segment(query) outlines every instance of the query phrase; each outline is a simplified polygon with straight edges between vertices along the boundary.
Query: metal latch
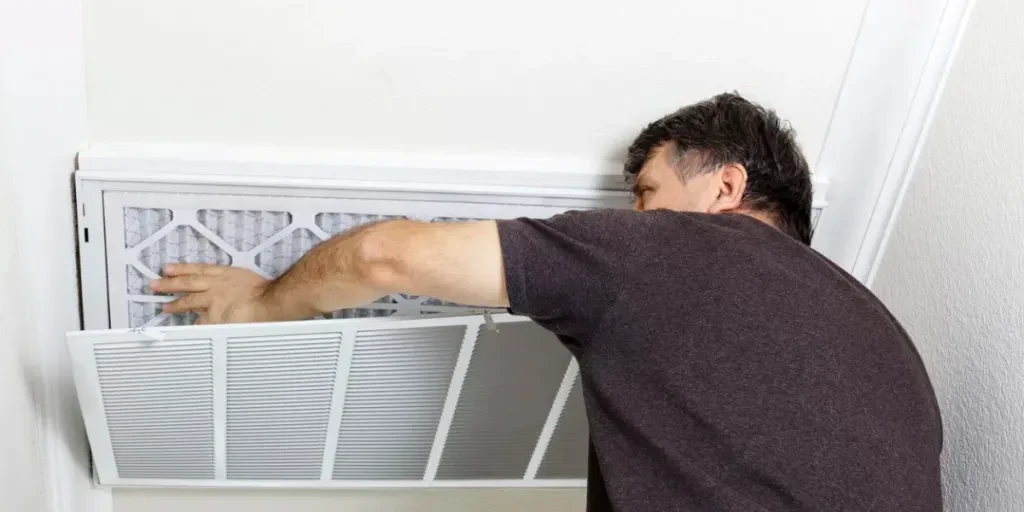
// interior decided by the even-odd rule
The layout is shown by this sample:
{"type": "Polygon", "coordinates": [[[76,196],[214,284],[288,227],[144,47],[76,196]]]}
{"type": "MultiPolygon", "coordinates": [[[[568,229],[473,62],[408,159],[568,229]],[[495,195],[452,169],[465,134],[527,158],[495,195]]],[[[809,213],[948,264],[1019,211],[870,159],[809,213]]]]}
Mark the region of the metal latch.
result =
{"type": "Polygon", "coordinates": [[[496,323],[494,321],[490,310],[485,310],[483,314],[484,319],[484,323],[487,329],[496,333],[500,333],[496,323]]]}

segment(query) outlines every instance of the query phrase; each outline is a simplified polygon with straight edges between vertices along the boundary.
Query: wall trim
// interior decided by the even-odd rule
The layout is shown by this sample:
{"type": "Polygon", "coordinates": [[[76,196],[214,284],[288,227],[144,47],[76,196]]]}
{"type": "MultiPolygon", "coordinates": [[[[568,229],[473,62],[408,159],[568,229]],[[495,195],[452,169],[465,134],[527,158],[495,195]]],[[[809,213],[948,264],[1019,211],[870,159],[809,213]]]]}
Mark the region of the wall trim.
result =
{"type": "Polygon", "coordinates": [[[155,174],[170,172],[191,174],[201,178],[224,177],[278,178],[283,174],[290,178],[326,180],[383,181],[399,180],[427,183],[464,183],[476,185],[512,185],[530,187],[580,188],[610,190],[623,190],[621,164],[613,161],[495,154],[428,153],[378,152],[315,148],[196,144],[103,143],[90,145],[80,156],[79,169],[85,171],[121,172],[155,174]]]}
{"type": "MultiPolygon", "coordinates": [[[[626,189],[621,171],[621,163],[602,160],[555,158],[528,158],[502,155],[410,154],[251,146],[116,143],[92,145],[79,154],[79,179],[94,181],[126,181],[241,186],[284,187],[310,187],[332,189],[357,189],[417,192],[453,192],[574,198],[592,198],[624,195],[626,189]]],[[[815,176],[815,207],[825,207],[828,181],[824,176],[815,176]]]]}
{"type": "Polygon", "coordinates": [[[971,10],[974,0],[956,0],[907,3],[871,0],[867,8],[825,143],[816,168],[829,178],[833,188],[843,192],[829,196],[830,203],[819,221],[814,246],[863,282],[870,284],[907,186],[971,10]]]}
{"type": "Polygon", "coordinates": [[[869,286],[873,283],[907,191],[915,171],[948,78],[970,19],[976,0],[950,1],[935,41],[925,74],[919,87],[918,96],[908,116],[908,130],[895,151],[893,162],[896,167],[906,169],[903,173],[890,173],[891,183],[887,182],[884,188],[886,195],[880,198],[880,205],[872,219],[866,239],[854,268],[858,272],[866,272],[865,281],[869,286]],[[869,246],[869,241],[873,242],[874,246],[869,246]]]}

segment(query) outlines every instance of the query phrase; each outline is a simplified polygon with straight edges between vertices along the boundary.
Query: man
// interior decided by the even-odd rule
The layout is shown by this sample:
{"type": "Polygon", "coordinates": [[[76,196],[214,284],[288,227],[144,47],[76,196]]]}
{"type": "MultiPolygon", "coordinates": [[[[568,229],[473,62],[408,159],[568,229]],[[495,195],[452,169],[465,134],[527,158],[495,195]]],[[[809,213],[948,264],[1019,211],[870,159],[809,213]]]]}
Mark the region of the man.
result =
{"type": "Polygon", "coordinates": [[[164,308],[170,312],[198,311],[202,323],[293,320],[364,304],[392,292],[426,295],[465,304],[511,308],[557,334],[579,361],[591,434],[588,509],[595,511],[748,511],[941,510],[940,470],[941,422],[934,395],[920,357],[897,322],[868,290],[810,248],[811,190],[809,169],[790,128],[773,113],[731,93],[684,108],[648,126],[630,147],[625,171],[635,186],[636,210],[573,212],[551,218],[443,224],[396,221],[365,226],[336,237],[315,248],[282,277],[269,282],[246,270],[215,266],[171,265],[154,291],[186,294],[164,308]]]}

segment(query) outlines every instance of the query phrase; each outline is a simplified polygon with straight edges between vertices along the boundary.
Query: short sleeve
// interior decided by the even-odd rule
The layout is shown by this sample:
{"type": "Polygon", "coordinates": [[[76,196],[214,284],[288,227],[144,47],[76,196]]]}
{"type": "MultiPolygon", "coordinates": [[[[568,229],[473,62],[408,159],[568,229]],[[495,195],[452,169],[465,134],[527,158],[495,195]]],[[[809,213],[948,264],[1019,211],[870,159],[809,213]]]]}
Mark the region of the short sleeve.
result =
{"type": "Polygon", "coordinates": [[[642,234],[640,214],[624,210],[594,210],[566,213],[547,219],[519,219],[497,221],[511,313],[528,316],[556,334],[583,341],[596,329],[610,304],[614,302],[630,259],[630,249],[642,234]]]}

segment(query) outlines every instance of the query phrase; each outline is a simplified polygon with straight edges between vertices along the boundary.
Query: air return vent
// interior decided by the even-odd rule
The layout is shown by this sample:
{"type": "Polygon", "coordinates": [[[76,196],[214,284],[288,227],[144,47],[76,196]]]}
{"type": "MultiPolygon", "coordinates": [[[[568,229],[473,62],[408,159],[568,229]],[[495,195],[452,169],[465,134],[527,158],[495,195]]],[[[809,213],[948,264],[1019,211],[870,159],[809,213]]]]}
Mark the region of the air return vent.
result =
{"type": "Polygon", "coordinates": [[[552,335],[522,318],[496,314],[492,330],[479,315],[415,319],[374,318],[243,325],[142,328],[71,333],[68,338],[77,387],[101,483],[112,485],[223,485],[320,487],[473,486],[577,486],[584,480],[586,435],[581,404],[569,402],[577,373],[575,363],[552,335]]]}
{"type": "MultiPolygon", "coordinates": [[[[88,171],[78,173],[83,298],[87,331],[68,336],[77,382],[100,482],[109,485],[216,485],[321,487],[512,486],[580,485],[585,477],[585,451],[576,455],[574,470],[552,478],[537,478],[549,441],[558,439],[558,423],[585,424],[582,403],[567,405],[568,391],[576,374],[568,353],[554,337],[531,323],[494,312],[501,332],[484,329],[481,308],[397,293],[361,307],[332,313],[328,319],[275,325],[193,326],[194,316],[161,314],[160,308],[172,298],[154,294],[147,285],[170,262],[216,263],[247,268],[266,277],[279,276],[305,253],[329,237],[369,222],[402,218],[445,222],[525,216],[546,217],[569,210],[608,206],[629,207],[626,196],[615,190],[525,189],[509,186],[422,183],[411,180],[371,183],[328,180],[312,185],[300,179],[260,185],[261,180],[211,175],[189,177],[88,171]]],[[[569,444],[586,446],[587,432],[571,429],[569,444]]]]}

